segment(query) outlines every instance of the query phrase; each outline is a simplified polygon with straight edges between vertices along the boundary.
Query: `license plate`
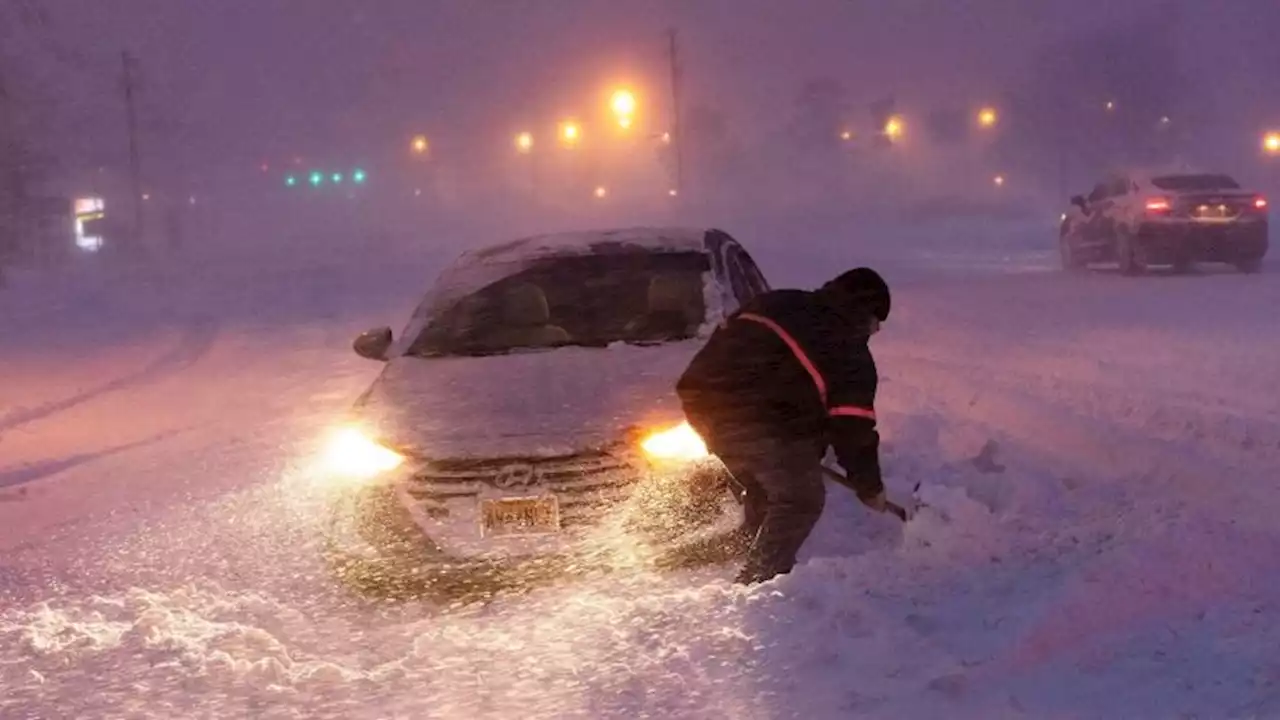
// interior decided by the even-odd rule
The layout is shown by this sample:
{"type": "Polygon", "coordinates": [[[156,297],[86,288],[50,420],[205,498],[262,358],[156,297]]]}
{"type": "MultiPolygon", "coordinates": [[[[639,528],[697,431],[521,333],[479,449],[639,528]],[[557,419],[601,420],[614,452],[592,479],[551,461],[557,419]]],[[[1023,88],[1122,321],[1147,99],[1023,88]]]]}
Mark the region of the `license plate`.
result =
{"type": "Polygon", "coordinates": [[[481,528],[483,537],[494,537],[549,534],[560,531],[560,522],[557,497],[550,495],[535,497],[492,499],[481,500],[481,528]]]}

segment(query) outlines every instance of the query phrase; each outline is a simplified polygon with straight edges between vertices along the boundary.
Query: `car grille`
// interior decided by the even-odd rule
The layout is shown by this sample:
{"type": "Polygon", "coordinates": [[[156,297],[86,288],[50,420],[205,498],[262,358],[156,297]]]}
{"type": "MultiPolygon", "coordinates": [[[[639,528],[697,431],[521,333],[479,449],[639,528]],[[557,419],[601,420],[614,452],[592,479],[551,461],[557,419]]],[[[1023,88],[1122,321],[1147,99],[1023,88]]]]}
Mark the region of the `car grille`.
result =
{"type": "Polygon", "coordinates": [[[429,516],[445,516],[450,501],[466,501],[486,497],[533,495],[550,492],[558,497],[562,526],[585,525],[597,519],[604,509],[625,499],[640,474],[628,459],[605,453],[583,453],[574,455],[545,458],[489,458],[473,460],[432,461],[412,475],[407,490],[410,496],[421,502],[429,516]]]}

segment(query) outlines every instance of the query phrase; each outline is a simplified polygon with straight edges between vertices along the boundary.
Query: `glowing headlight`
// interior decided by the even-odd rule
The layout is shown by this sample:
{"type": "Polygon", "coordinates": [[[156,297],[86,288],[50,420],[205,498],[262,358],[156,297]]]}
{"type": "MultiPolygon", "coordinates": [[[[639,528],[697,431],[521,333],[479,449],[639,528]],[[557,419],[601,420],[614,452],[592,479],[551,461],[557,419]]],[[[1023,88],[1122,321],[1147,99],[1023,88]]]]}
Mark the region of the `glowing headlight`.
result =
{"type": "Polygon", "coordinates": [[[336,432],[330,440],[325,453],[325,466],[331,471],[340,475],[364,479],[395,469],[404,462],[404,457],[399,454],[376,443],[354,428],[345,428],[336,432]]]}
{"type": "Polygon", "coordinates": [[[672,428],[651,434],[641,442],[641,447],[647,455],[655,459],[689,461],[697,460],[707,456],[708,452],[704,442],[693,428],[686,422],[672,428]]]}

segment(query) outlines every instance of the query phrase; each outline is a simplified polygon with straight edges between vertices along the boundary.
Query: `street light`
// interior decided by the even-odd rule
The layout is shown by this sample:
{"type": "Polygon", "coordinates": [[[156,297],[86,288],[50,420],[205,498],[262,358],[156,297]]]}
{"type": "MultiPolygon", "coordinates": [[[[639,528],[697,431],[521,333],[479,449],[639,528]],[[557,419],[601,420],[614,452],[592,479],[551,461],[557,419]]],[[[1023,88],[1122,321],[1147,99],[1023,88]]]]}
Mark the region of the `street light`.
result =
{"type": "Polygon", "coordinates": [[[429,148],[429,144],[425,135],[417,135],[412,139],[411,146],[412,151],[416,154],[425,154],[429,148]]]}
{"type": "Polygon", "coordinates": [[[841,132],[840,136],[843,141],[851,141],[853,138],[853,132],[849,130],[845,130],[841,132]]]}
{"type": "Polygon", "coordinates": [[[620,128],[624,130],[630,129],[634,123],[634,117],[638,104],[634,94],[628,89],[617,89],[610,98],[610,107],[620,128]]]}
{"type": "Polygon", "coordinates": [[[594,191],[594,196],[598,199],[603,199],[607,194],[607,189],[603,186],[597,186],[594,191]]]}
{"type": "Polygon", "coordinates": [[[560,132],[560,136],[563,142],[569,146],[574,146],[581,140],[581,128],[576,122],[570,121],[566,121],[561,124],[560,132]]]}
{"type": "Polygon", "coordinates": [[[994,186],[1001,187],[1005,184],[1005,177],[1002,175],[996,175],[993,179],[994,186]]]}
{"type": "Polygon", "coordinates": [[[1276,155],[1280,154],[1280,131],[1272,131],[1265,134],[1262,143],[1264,151],[1272,155],[1276,155]]]}
{"type": "Polygon", "coordinates": [[[319,171],[312,171],[309,176],[309,181],[312,186],[317,186],[321,185],[324,179],[323,174],[319,171]]]}
{"type": "Polygon", "coordinates": [[[531,133],[527,132],[521,132],[514,137],[514,144],[518,152],[526,154],[530,152],[533,146],[533,137],[531,133]]]}
{"type": "Polygon", "coordinates": [[[886,137],[892,140],[896,140],[900,138],[904,132],[905,128],[905,124],[900,116],[892,116],[886,122],[883,131],[886,137]]]}
{"type": "Polygon", "coordinates": [[[620,117],[631,116],[635,114],[637,104],[634,94],[628,90],[620,89],[613,93],[610,100],[610,106],[615,115],[620,117]]]}
{"type": "Polygon", "coordinates": [[[979,126],[983,128],[992,128],[998,123],[998,113],[993,107],[983,107],[978,111],[977,119],[979,126]]]}

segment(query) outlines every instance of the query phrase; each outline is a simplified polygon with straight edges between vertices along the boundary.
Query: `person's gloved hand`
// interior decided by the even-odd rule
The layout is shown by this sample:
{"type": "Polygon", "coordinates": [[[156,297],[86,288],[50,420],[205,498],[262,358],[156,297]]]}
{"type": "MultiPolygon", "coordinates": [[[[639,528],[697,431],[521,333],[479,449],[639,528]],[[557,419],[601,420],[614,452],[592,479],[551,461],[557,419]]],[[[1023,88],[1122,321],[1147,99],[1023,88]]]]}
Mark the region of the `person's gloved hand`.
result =
{"type": "Polygon", "coordinates": [[[871,495],[867,495],[859,494],[859,498],[863,504],[869,508],[878,512],[884,512],[887,508],[887,499],[885,491],[883,489],[871,495]]]}

